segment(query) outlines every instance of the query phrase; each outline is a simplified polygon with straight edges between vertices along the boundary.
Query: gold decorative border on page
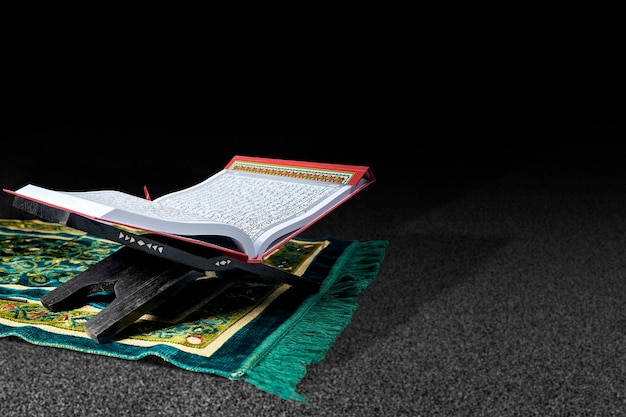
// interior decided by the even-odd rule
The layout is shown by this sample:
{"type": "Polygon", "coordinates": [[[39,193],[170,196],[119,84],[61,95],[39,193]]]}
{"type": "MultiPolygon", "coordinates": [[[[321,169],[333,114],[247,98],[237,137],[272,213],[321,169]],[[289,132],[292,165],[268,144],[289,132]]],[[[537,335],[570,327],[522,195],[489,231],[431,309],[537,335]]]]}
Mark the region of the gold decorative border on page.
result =
{"type": "Polygon", "coordinates": [[[341,184],[347,184],[356,173],[348,172],[336,171],[302,167],[296,167],[253,162],[239,161],[235,161],[230,168],[234,170],[260,174],[302,179],[341,184]]]}

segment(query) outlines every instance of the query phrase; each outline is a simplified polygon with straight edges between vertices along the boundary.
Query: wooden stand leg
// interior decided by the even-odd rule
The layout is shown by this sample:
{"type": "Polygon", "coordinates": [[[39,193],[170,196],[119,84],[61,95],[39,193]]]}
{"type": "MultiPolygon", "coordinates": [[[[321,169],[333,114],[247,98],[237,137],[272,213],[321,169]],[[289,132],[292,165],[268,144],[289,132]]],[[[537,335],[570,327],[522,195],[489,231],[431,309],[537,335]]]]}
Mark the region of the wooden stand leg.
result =
{"type": "Polygon", "coordinates": [[[85,324],[85,330],[88,336],[100,344],[109,340],[144,314],[151,311],[205,272],[127,248],[123,248],[116,252],[41,298],[42,304],[52,311],[66,310],[84,303],[87,295],[94,292],[115,290],[115,299],[85,324]]]}

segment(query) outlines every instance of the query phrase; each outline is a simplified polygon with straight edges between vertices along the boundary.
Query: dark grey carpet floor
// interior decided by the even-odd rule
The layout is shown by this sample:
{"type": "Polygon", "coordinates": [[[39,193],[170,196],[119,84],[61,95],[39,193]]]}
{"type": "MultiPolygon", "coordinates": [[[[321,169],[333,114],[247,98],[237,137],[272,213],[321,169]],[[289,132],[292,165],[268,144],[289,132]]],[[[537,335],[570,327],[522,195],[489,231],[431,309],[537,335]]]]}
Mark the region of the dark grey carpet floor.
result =
{"type": "MultiPolygon", "coordinates": [[[[459,171],[443,180],[438,170],[408,179],[397,178],[390,166],[384,166],[378,182],[305,232],[307,236],[327,235],[358,240],[386,239],[391,241],[377,280],[361,294],[353,320],[333,345],[324,360],[311,366],[298,387],[308,403],[288,402],[244,382],[181,370],[155,358],[130,361],[35,346],[13,338],[0,339],[0,416],[187,415],[253,416],[625,416],[626,406],[626,170],[612,152],[582,152],[518,159],[514,165],[488,176],[465,175],[459,171]]],[[[32,178],[3,171],[10,184],[32,178]]]]}

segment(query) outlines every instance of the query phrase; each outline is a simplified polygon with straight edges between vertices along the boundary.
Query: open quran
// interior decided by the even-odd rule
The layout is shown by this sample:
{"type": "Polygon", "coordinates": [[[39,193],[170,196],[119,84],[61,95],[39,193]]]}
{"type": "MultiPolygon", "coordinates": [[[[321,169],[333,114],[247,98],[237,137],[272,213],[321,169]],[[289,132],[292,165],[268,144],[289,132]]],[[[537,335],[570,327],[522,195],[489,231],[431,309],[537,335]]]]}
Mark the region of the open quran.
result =
{"type": "Polygon", "coordinates": [[[142,197],[115,190],[81,191],[54,190],[29,183],[18,190],[3,190],[17,197],[119,228],[127,227],[217,249],[247,262],[259,263],[271,252],[300,233],[375,180],[370,167],[243,156],[233,157],[223,169],[201,182],[184,189],[166,194],[151,201],[148,194],[142,197]]]}

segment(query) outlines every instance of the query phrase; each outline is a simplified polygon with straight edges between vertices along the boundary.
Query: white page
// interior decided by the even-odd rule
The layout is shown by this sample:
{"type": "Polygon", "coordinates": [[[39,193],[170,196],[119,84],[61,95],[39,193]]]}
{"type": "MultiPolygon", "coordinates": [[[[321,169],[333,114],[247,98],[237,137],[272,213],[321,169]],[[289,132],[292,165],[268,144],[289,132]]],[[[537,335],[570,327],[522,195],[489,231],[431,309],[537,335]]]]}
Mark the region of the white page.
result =
{"type": "Polygon", "coordinates": [[[229,170],[225,170],[192,187],[157,198],[155,202],[208,219],[232,225],[243,230],[254,240],[277,227],[289,224],[291,219],[297,219],[324,203],[348,192],[351,186],[324,182],[280,177],[229,170]]]}
{"type": "Polygon", "coordinates": [[[113,206],[107,204],[103,201],[94,201],[82,199],[67,193],[50,190],[33,185],[26,185],[17,191],[17,194],[37,200],[63,208],[72,208],[73,211],[83,213],[88,216],[100,218],[115,209],[113,206]]]}

